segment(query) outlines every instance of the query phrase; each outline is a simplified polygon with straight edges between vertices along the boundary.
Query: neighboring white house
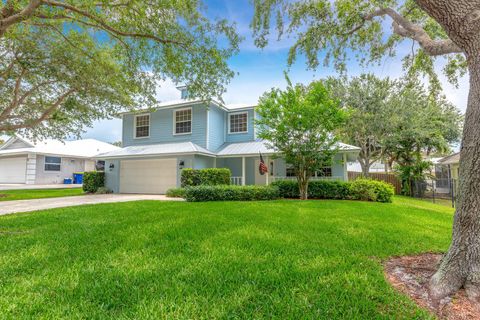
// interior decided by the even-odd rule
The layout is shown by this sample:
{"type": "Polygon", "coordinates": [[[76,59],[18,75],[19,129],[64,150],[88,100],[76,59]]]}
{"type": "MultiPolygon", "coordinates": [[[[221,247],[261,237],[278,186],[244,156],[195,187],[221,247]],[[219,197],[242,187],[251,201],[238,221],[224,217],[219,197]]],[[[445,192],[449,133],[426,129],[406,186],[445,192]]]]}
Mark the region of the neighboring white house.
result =
{"type": "Polygon", "coordinates": [[[81,172],[95,170],[96,161],[93,157],[98,154],[117,150],[119,148],[110,144],[93,139],[89,139],[63,142],[56,140],[47,140],[34,142],[18,136],[14,136],[5,143],[0,146],[0,183],[25,184],[56,184],[63,183],[65,178],[72,178],[73,172],[81,172]]]}

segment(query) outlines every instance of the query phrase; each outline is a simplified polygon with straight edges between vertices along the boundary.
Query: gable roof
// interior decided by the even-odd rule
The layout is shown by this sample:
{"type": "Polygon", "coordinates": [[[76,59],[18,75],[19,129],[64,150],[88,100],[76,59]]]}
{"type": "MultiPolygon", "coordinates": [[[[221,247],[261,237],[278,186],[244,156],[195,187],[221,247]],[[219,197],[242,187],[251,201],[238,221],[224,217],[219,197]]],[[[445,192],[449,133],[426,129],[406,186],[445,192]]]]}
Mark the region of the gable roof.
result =
{"type": "Polygon", "coordinates": [[[49,139],[34,142],[22,137],[16,136],[8,140],[5,144],[0,147],[0,156],[14,155],[31,153],[42,154],[77,157],[84,158],[93,158],[96,154],[116,150],[120,148],[104,142],[93,139],[87,139],[71,141],[64,141],[64,142],[57,140],[49,139]],[[21,141],[26,143],[25,147],[13,148],[8,148],[8,146],[12,146],[16,141],[21,141]]]}
{"type": "Polygon", "coordinates": [[[130,146],[117,150],[105,153],[98,154],[96,158],[104,159],[111,158],[124,158],[152,156],[161,156],[176,155],[199,154],[209,156],[215,156],[215,154],[191,142],[183,142],[179,143],[172,143],[156,144],[146,145],[130,146]]]}
{"type": "Polygon", "coordinates": [[[460,159],[460,154],[459,152],[445,157],[439,160],[438,163],[444,165],[455,164],[459,163],[460,159]]]}

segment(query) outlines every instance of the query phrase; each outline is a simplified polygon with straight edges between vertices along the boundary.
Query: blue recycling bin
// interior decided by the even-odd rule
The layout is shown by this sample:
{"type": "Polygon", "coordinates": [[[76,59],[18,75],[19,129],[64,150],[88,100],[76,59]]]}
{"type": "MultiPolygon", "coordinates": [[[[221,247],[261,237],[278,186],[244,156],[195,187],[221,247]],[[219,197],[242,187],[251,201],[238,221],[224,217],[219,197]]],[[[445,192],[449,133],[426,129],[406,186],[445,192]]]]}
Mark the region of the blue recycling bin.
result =
{"type": "Polygon", "coordinates": [[[83,172],[75,172],[77,173],[73,173],[73,183],[76,184],[82,184],[83,182],[83,172]]]}
{"type": "Polygon", "coordinates": [[[65,178],[64,180],[64,184],[72,184],[72,179],[70,178],[65,178]]]}

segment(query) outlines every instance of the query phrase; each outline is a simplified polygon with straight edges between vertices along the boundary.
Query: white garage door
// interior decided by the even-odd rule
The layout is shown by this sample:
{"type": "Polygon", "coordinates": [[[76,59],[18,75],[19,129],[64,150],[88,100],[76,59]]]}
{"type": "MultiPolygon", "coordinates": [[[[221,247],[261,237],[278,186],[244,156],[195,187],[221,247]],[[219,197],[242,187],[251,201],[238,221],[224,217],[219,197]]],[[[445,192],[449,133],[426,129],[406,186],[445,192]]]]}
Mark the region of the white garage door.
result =
{"type": "Polygon", "coordinates": [[[14,158],[8,158],[0,159],[0,183],[26,183],[26,157],[16,157],[14,158]]]}
{"type": "Polygon", "coordinates": [[[157,159],[153,160],[122,160],[120,166],[120,193],[135,193],[158,194],[164,194],[168,188],[176,187],[177,175],[177,163],[176,159],[157,159]]]}

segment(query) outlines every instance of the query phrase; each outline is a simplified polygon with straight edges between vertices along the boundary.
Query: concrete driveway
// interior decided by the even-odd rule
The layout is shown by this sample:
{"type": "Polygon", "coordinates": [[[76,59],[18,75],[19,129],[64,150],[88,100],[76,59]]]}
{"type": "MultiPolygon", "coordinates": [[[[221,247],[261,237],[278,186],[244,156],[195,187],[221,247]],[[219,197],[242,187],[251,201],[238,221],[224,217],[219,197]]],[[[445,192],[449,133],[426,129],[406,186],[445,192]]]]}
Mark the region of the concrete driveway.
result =
{"type": "Polygon", "coordinates": [[[23,184],[0,184],[0,190],[13,190],[34,189],[53,189],[80,188],[83,186],[80,184],[41,184],[37,185],[23,184]]]}
{"type": "Polygon", "coordinates": [[[26,212],[56,208],[93,204],[123,202],[143,200],[174,201],[184,201],[183,199],[177,198],[168,198],[163,195],[148,195],[126,194],[103,194],[101,195],[90,195],[80,196],[64,197],[40,199],[8,201],[0,201],[0,215],[4,215],[13,213],[26,212]]]}

